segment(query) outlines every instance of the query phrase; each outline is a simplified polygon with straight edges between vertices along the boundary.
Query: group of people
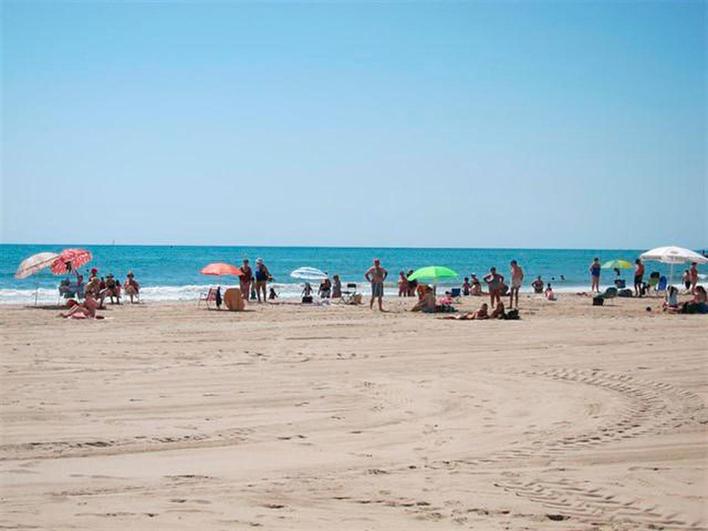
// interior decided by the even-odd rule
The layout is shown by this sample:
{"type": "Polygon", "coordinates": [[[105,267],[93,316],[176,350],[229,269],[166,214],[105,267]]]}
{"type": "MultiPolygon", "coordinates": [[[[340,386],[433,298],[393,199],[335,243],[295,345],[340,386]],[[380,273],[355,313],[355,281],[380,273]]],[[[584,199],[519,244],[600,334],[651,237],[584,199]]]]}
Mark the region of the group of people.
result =
{"type": "MultiPolygon", "coordinates": [[[[501,297],[509,294],[509,308],[518,308],[519,292],[523,283],[524,273],[517,260],[511,260],[510,265],[510,272],[511,282],[510,286],[506,284],[504,276],[497,272],[495,267],[490,268],[490,272],[481,279],[486,283],[490,300],[490,305],[495,308],[501,303],[501,297]]],[[[418,301],[411,311],[420,311],[424,312],[439,311],[447,306],[445,298],[436,299],[433,288],[410,279],[413,272],[411,269],[408,273],[400,270],[398,282],[398,297],[418,296],[418,301]]],[[[368,269],[364,276],[371,285],[370,309],[377,301],[379,310],[383,311],[382,303],[384,292],[384,282],[388,275],[387,270],[381,266],[380,260],[375,258],[372,267],[368,269]]],[[[483,295],[482,284],[474,273],[469,277],[465,277],[461,290],[463,295],[483,295]]],[[[555,299],[549,283],[546,296],[555,299]]],[[[450,306],[452,302],[451,292],[446,292],[444,296],[450,298],[450,306]]],[[[540,281],[543,286],[540,276],[533,285],[540,281]]]]}
{"type": "Polygon", "coordinates": [[[68,299],[67,304],[70,310],[59,315],[63,317],[97,317],[96,310],[104,308],[107,297],[113,304],[120,304],[121,297],[125,296],[129,297],[131,304],[139,301],[140,286],[131,270],[127,273],[125,282],[122,284],[110,273],[104,277],[98,275],[98,268],[92,268],[85,284],[83,275],[76,271],[76,282],[72,283],[68,278],[61,281],[59,288],[60,295],[68,299]]]}
{"type": "Polygon", "coordinates": [[[708,299],[706,291],[703,286],[697,286],[692,290],[693,296],[691,300],[680,303],[678,299],[679,291],[675,286],[669,286],[666,293],[665,301],[663,305],[663,310],[672,313],[697,314],[704,314],[708,313],[708,299]]]}
{"type": "MultiPolygon", "coordinates": [[[[651,284],[644,281],[645,271],[645,266],[641,259],[637,258],[634,263],[633,270],[633,291],[635,297],[641,297],[648,293],[651,284]]],[[[699,280],[699,275],[696,261],[689,268],[685,270],[682,276],[682,282],[685,287],[686,293],[694,294],[699,280]]],[[[591,278],[591,292],[600,293],[600,279],[602,266],[598,257],[595,257],[590,265],[589,270],[591,278]]],[[[615,276],[615,285],[618,289],[625,288],[625,283],[621,278],[621,272],[619,268],[614,268],[615,276]]],[[[652,279],[657,283],[660,278],[660,273],[654,271],[650,276],[650,283],[652,279]]]]}
{"type": "Polygon", "coordinates": [[[256,300],[259,302],[264,302],[268,299],[272,299],[277,298],[277,294],[272,287],[268,296],[268,282],[272,281],[273,279],[269,271],[262,258],[257,258],[255,270],[250,266],[249,259],[243,259],[242,265],[240,269],[242,274],[239,276],[239,280],[241,295],[244,300],[256,300]]]}

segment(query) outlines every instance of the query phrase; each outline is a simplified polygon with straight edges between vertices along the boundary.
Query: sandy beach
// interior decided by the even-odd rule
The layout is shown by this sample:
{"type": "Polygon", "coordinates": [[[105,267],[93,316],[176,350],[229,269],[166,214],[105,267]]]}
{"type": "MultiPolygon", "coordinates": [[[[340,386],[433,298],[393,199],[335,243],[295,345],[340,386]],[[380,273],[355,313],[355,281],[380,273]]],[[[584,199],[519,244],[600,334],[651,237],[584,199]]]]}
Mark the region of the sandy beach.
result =
{"type": "MultiPolygon", "coordinates": [[[[362,306],[251,305],[248,313],[206,311],[193,303],[108,306],[105,321],[66,321],[55,317],[57,310],[8,307],[0,317],[2,342],[1,419],[2,528],[41,529],[455,529],[706,529],[707,458],[705,397],[708,328],[705,316],[661,315],[658,299],[617,300],[604,307],[592,307],[588,298],[565,295],[556,304],[523,295],[521,321],[454,322],[405,311],[413,300],[385,300],[391,313],[380,314],[362,306]]],[[[481,300],[469,297],[462,307],[473,308],[481,300]]]]}

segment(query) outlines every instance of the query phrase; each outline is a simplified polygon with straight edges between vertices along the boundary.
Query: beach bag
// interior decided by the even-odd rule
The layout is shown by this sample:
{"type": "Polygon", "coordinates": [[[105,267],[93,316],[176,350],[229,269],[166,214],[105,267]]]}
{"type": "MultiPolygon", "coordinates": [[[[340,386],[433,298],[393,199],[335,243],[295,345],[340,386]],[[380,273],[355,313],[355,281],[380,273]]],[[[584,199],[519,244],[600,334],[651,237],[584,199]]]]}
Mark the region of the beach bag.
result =
{"type": "Polygon", "coordinates": [[[600,295],[593,297],[593,306],[603,306],[604,304],[604,297],[600,295]]]}
{"type": "Polygon", "coordinates": [[[633,292],[632,290],[627,288],[628,289],[623,289],[618,292],[618,297],[633,297],[633,292]]]}
{"type": "Polygon", "coordinates": [[[505,320],[520,320],[519,312],[518,309],[512,309],[512,310],[507,311],[504,317],[505,320]]]}
{"type": "Polygon", "coordinates": [[[313,303],[313,297],[311,296],[303,296],[302,299],[302,303],[305,304],[309,304],[313,303]]]}

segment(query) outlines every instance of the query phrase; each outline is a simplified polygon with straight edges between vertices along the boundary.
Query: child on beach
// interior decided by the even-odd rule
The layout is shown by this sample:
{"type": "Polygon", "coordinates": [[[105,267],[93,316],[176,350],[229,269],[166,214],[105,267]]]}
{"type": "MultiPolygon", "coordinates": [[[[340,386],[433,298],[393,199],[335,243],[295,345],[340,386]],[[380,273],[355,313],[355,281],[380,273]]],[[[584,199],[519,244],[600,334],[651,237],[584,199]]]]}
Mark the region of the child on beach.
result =
{"type": "Polygon", "coordinates": [[[464,282],[462,287],[462,291],[464,296],[468,296],[470,295],[471,285],[468,277],[464,277],[464,282]]]}
{"type": "Polygon", "coordinates": [[[398,296],[401,297],[407,297],[409,294],[409,283],[406,275],[404,271],[400,271],[399,276],[398,285],[399,289],[398,296]]]}
{"type": "Polygon", "coordinates": [[[551,301],[555,301],[556,297],[553,291],[552,287],[550,283],[548,283],[545,292],[545,296],[547,300],[551,301]]]}
{"type": "Polygon", "coordinates": [[[271,300],[275,300],[278,296],[274,288],[275,287],[270,287],[269,290],[269,294],[268,299],[271,300]]]}
{"type": "Polygon", "coordinates": [[[305,303],[312,303],[313,301],[312,292],[313,294],[313,289],[310,284],[309,282],[305,282],[305,284],[301,294],[302,294],[302,302],[305,303]]]}
{"type": "Polygon", "coordinates": [[[341,281],[339,275],[335,274],[334,276],[333,274],[332,291],[332,298],[341,298],[342,296],[342,286],[341,281]]]}

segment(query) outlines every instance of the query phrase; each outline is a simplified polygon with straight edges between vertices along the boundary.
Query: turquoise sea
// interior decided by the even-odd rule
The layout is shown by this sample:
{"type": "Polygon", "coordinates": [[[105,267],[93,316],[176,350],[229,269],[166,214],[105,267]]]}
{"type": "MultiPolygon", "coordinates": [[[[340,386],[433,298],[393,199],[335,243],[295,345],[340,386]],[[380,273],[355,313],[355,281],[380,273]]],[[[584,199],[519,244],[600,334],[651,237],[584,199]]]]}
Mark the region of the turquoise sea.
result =
{"type": "MultiPolygon", "coordinates": [[[[501,273],[509,276],[509,261],[516,258],[525,271],[525,288],[539,274],[558,291],[588,290],[589,284],[588,266],[595,255],[603,261],[618,258],[632,261],[644,250],[630,249],[621,250],[591,249],[558,250],[546,249],[375,248],[171,246],[77,245],[26,245],[0,244],[0,303],[25,303],[34,301],[35,288],[39,288],[40,301],[56,302],[59,278],[47,270],[23,280],[14,279],[15,269],[23,259],[37,252],[48,251],[59,252],[66,247],[83,247],[93,252],[93,260],[81,269],[98,268],[101,276],[112,273],[122,280],[130,269],[142,286],[144,300],[194,300],[205,287],[219,283],[225,285],[234,284],[233,279],[206,277],[198,273],[205,264],[223,261],[239,265],[245,256],[253,263],[257,257],[263,258],[274,278],[276,288],[283,298],[296,297],[300,291],[300,284],[288,274],[300,266],[312,266],[332,274],[339,274],[344,282],[356,282],[365,289],[363,275],[376,256],[390,272],[386,291],[394,294],[399,271],[430,265],[442,265],[452,268],[460,274],[460,280],[445,283],[458,286],[470,273],[485,274],[491,266],[496,266],[501,273]]],[[[647,271],[658,271],[668,275],[668,266],[656,263],[647,263],[647,271]]],[[[614,278],[613,271],[603,271],[602,285],[611,285],[614,278]]],[[[631,280],[632,272],[628,270],[622,273],[627,280],[631,280]]],[[[681,274],[681,268],[675,270],[675,280],[681,274]]],[[[707,269],[703,266],[700,273],[706,273],[707,269]]]]}

